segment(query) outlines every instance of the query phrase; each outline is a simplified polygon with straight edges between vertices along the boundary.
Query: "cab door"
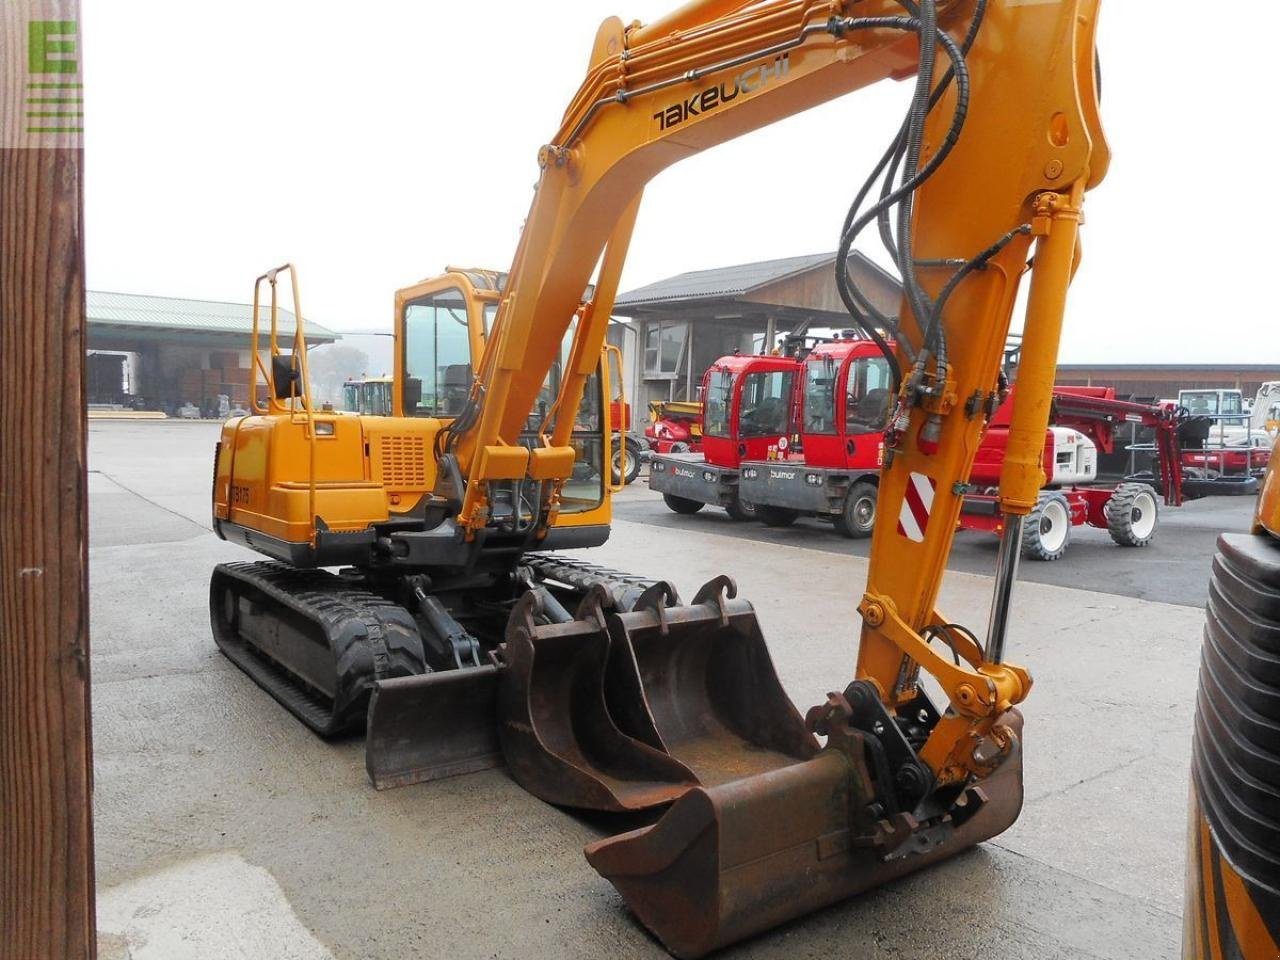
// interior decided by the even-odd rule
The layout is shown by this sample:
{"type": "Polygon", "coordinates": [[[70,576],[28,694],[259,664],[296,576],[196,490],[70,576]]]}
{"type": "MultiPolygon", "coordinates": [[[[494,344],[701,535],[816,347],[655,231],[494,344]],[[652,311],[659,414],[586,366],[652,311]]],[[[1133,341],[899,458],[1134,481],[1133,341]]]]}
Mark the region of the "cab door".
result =
{"type": "Polygon", "coordinates": [[[766,460],[773,448],[776,457],[781,440],[783,447],[795,428],[792,420],[798,364],[792,359],[768,357],[753,361],[738,378],[734,392],[732,426],[734,433],[733,465],[738,466],[744,460],[766,460]]]}
{"type": "Polygon", "coordinates": [[[883,464],[883,435],[892,404],[892,385],[888,363],[872,343],[850,352],[841,370],[837,412],[837,422],[840,433],[840,465],[853,470],[878,470],[883,464]]]}
{"type": "Polygon", "coordinates": [[[806,465],[819,467],[838,468],[845,466],[845,438],[839,424],[837,398],[844,382],[844,359],[837,349],[827,348],[820,352],[816,351],[805,360],[803,367],[803,380],[799,430],[806,465]]]}

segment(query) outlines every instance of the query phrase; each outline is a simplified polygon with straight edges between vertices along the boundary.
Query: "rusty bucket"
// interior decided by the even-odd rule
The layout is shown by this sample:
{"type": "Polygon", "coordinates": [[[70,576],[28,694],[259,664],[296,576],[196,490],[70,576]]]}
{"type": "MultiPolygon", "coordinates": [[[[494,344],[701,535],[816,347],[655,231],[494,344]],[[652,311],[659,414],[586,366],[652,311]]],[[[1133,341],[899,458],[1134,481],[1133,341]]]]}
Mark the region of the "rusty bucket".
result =
{"type": "Polygon", "coordinates": [[[674,605],[668,584],[658,583],[643,594],[630,611],[608,616],[612,645],[607,687],[609,709],[619,727],[627,734],[669,754],[690,769],[700,785],[713,786],[812,758],[819,746],[780,684],[751,603],[736,598],[736,585],[723,575],[704,584],[690,605],[674,605]]]}
{"type": "Polygon", "coordinates": [[[829,745],[813,758],[743,779],[688,791],[654,825],[590,844],[584,852],[591,865],[615,886],[637,917],[677,957],[694,958],[937,862],[1002,832],[1015,821],[1022,804],[1021,718],[1011,711],[1005,720],[1016,735],[1012,748],[994,773],[962,793],[950,810],[924,823],[905,813],[879,820],[861,733],[847,729],[841,743],[829,745]]]}
{"type": "Polygon", "coordinates": [[[604,811],[635,811],[669,803],[697,784],[689,768],[658,748],[626,734],[615,725],[605,701],[605,675],[612,643],[603,608],[610,601],[601,587],[591,587],[574,620],[539,624],[537,592],[527,593],[513,612],[502,653],[505,666],[499,693],[499,738],[511,773],[525,789],[547,802],[572,807],[604,811]]]}

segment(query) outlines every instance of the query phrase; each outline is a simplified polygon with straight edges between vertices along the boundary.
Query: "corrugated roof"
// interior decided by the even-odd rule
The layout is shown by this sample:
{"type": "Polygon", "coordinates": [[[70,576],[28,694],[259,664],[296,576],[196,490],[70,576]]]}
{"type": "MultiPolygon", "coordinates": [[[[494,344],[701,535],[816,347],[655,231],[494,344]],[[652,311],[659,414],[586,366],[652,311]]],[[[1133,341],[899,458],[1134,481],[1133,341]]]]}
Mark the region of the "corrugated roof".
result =
{"type": "MultiPolygon", "coordinates": [[[[252,304],[186,299],[170,297],[97,291],[86,291],[87,319],[90,326],[96,323],[117,326],[130,326],[216,333],[250,334],[252,327],[252,304]]],[[[314,322],[306,321],[307,341],[332,341],[338,339],[340,335],[314,322]]],[[[292,334],[294,317],[291,312],[281,309],[281,329],[292,334]]],[[[267,321],[269,316],[267,306],[261,306],[262,320],[267,321]]]]}
{"type": "MultiPolygon", "coordinates": [[[[616,298],[616,305],[621,307],[679,301],[738,297],[762,287],[827,264],[835,264],[836,252],[785,258],[684,273],[623,293],[616,298]]],[[[884,277],[886,281],[897,285],[897,281],[860,253],[854,252],[850,258],[884,277]]]]}

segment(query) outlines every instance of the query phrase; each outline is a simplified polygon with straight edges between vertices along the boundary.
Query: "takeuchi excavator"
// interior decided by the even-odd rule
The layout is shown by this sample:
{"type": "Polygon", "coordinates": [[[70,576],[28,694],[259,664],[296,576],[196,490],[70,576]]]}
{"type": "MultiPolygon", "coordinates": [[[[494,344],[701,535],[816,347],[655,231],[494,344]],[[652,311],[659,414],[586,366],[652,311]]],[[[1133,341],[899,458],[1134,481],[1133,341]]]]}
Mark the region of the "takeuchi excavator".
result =
{"type": "MultiPolygon", "coordinates": [[[[589,844],[585,857],[674,955],[693,958],[948,857],[1006,830],[1022,808],[1022,703],[1032,675],[1005,655],[1022,526],[1043,485],[1041,460],[1067,289],[1078,263],[1083,196],[1105,176],[1109,155],[1099,119],[1094,39],[1099,0],[698,0],[647,26],[609,18],[599,27],[583,83],[539,157],[540,181],[509,272],[453,270],[395,295],[396,353],[391,416],[334,416],[311,404],[301,319],[288,351],[276,321],[279,271],[269,272],[272,351],[256,363],[268,402],[225,426],[217,454],[213,510],[217,532],[272,559],[217,567],[210,586],[213,633],[223,651],[286,707],[323,735],[365,726],[367,767],[376,786],[388,788],[503,764],[529,793],[566,808],[651,814],[649,825],[589,844]],[[891,379],[879,513],[914,521],[876,525],[852,678],[832,678],[837,691],[802,714],[783,692],[753,610],[728,577],[715,577],[685,603],[670,584],[603,569],[559,552],[599,545],[608,535],[610,438],[600,351],[645,182],[679,160],[809,107],[889,78],[910,83],[909,111],[846,214],[836,260],[837,286],[855,327],[881,348],[891,379]],[[977,441],[1000,399],[1000,362],[1022,276],[1030,275],[1018,389],[998,491],[1004,528],[985,636],[938,610],[938,594],[977,441]],[[864,234],[880,237],[904,282],[901,318],[883,315],[847,273],[848,253],[864,234]]],[[[1249,777],[1275,777],[1265,762],[1248,774],[1224,751],[1222,703],[1211,691],[1199,742],[1197,849],[1206,865],[1200,945],[1261,942],[1276,913],[1258,891],[1274,880],[1274,804],[1249,777]],[[1242,814],[1232,791],[1251,791],[1257,817],[1242,814]]],[[[1275,620],[1276,548],[1262,532],[1231,556],[1226,594],[1275,620]]],[[[1275,737],[1274,676],[1247,683],[1236,660],[1214,675],[1259,737],[1275,737]]],[[[805,202],[842,192],[849,174],[835,157],[806,170],[805,202]]],[[[1280,495],[1270,482],[1260,528],[1280,529],[1280,495]]],[[[1255,621],[1236,616],[1226,629],[1243,636],[1255,621]]]]}

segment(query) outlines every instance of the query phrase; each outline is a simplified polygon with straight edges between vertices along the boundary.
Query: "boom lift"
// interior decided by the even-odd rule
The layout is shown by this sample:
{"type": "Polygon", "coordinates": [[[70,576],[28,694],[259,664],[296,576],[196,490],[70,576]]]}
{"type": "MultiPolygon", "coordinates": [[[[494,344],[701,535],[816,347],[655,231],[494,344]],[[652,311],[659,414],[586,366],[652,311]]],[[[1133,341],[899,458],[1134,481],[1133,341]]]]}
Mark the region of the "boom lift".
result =
{"type": "MultiPolygon", "coordinates": [[[[1043,463],[1046,485],[1023,530],[1023,557],[1046,562],[1060,559],[1069,547],[1072,527],[1086,525],[1107,530],[1117,546],[1146,547],[1155,536],[1159,518],[1158,484],[1166,506],[1177,507],[1183,503],[1183,482],[1178,433],[1179,420],[1174,411],[1162,407],[1115,399],[1112,388],[1054,387],[1050,426],[1045,437],[1043,463]],[[1150,478],[1127,478],[1121,483],[1098,483],[1099,455],[1114,453],[1117,427],[1125,423],[1138,424],[1152,433],[1155,470],[1150,478]]],[[[1016,389],[994,414],[980,446],[966,487],[960,521],[961,529],[1003,533],[997,492],[1016,389]]]]}
{"type": "MultiPolygon", "coordinates": [[[[597,35],[584,82],[540,157],[541,179],[508,277],[454,274],[397,295],[396,418],[322,417],[307,400],[305,352],[272,351],[270,410],[229,425],[218,456],[214,512],[220,532],[280,561],[218,569],[210,592],[214,627],[225,650],[302,718],[323,731],[351,724],[370,690],[367,755],[375,782],[388,786],[503,762],[526,789],[553,803],[602,810],[669,809],[654,825],[589,845],[585,855],[672,953],[690,958],[940,860],[1005,830],[1022,806],[1020,703],[1031,689],[1029,671],[1006,660],[1006,638],[1023,524],[1043,485],[1041,459],[1066,292],[1077,262],[1083,194],[1105,176],[1109,156],[1098,119],[1094,45],[1098,0],[698,0],[647,26],[606,19],[597,35]],[[727,578],[715,578],[684,605],[669,585],[601,573],[533,551],[594,545],[607,536],[607,483],[584,487],[575,474],[581,445],[611,440],[602,415],[577,413],[590,387],[644,183],[677,160],[881,79],[915,77],[907,118],[845,218],[836,281],[855,324],[884,351],[893,396],[880,489],[881,515],[917,514],[916,526],[876,525],[853,681],[802,716],[781,690],[753,611],[727,578]],[[985,641],[936,609],[970,463],[998,388],[999,365],[1021,276],[1031,274],[1015,408],[998,492],[1004,531],[985,641]],[[902,323],[881,315],[847,275],[848,252],[873,223],[903,274],[902,323]],[[933,677],[945,703],[935,704],[922,685],[922,671],[933,677]],[[466,391],[456,368],[479,356],[466,391]],[[340,577],[313,568],[347,565],[340,577]]],[[[837,163],[809,170],[824,195],[847,180],[837,163]]]]}

